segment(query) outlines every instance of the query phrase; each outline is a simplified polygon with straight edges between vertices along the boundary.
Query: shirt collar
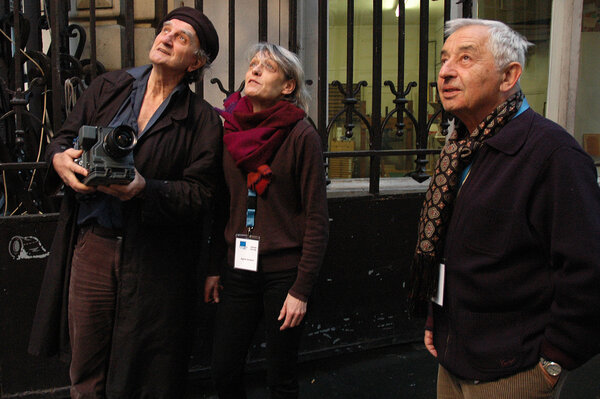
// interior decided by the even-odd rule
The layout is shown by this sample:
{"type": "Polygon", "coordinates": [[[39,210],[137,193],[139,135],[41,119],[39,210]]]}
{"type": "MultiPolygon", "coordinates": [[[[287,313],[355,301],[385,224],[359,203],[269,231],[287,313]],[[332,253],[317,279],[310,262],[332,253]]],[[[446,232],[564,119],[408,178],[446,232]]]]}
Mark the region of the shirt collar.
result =
{"type": "MultiPolygon", "coordinates": [[[[128,70],[127,71],[134,79],[132,94],[134,103],[133,104],[133,111],[136,118],[139,114],[146,89],[148,80],[152,69],[152,65],[143,65],[145,66],[135,67],[128,70]]],[[[148,122],[143,132],[139,132],[140,136],[147,131],[159,120],[161,116],[169,106],[178,97],[180,93],[184,93],[189,88],[182,80],[173,90],[158,108],[148,122]]],[[[177,109],[170,115],[176,119],[184,119],[186,112],[182,109],[177,109]]]]}
{"type": "MultiPolygon", "coordinates": [[[[152,69],[152,65],[151,64],[145,65],[137,67],[132,68],[126,71],[135,79],[135,87],[146,86],[150,73],[152,69]]],[[[173,96],[174,93],[179,93],[187,87],[183,80],[175,87],[175,88],[172,92],[169,98],[173,96]]]]}
{"type": "Polygon", "coordinates": [[[492,137],[486,140],[485,139],[485,144],[502,152],[508,155],[512,155],[518,152],[519,150],[525,142],[527,137],[526,132],[531,123],[534,113],[530,111],[530,107],[525,97],[521,105],[521,106],[510,122],[492,137]]]}

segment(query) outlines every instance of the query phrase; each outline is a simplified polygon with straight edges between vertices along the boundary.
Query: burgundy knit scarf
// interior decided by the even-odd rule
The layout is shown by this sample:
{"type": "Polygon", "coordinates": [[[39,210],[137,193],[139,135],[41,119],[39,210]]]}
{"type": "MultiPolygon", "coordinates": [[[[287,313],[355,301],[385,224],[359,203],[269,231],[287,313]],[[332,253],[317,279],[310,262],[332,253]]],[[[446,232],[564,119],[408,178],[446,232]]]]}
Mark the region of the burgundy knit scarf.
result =
{"type": "Polygon", "coordinates": [[[224,101],[224,110],[216,109],[224,119],[224,144],[238,167],[248,172],[247,180],[248,188],[252,189],[260,195],[265,191],[271,180],[271,170],[268,164],[271,160],[295,124],[306,116],[305,112],[290,102],[282,100],[273,106],[263,111],[254,112],[251,104],[247,97],[241,97],[240,92],[235,92],[224,101]]]}
{"type": "Polygon", "coordinates": [[[523,93],[519,91],[510,97],[485,118],[474,131],[469,134],[463,125],[454,131],[447,141],[441,153],[425,197],[419,220],[418,239],[412,266],[410,279],[411,283],[409,297],[409,310],[413,311],[418,302],[430,300],[437,290],[439,274],[437,272],[437,267],[443,255],[443,246],[446,229],[451,217],[454,203],[461,183],[459,179],[464,168],[471,163],[475,154],[485,140],[491,137],[503,128],[518,111],[524,98],[523,93]]]}

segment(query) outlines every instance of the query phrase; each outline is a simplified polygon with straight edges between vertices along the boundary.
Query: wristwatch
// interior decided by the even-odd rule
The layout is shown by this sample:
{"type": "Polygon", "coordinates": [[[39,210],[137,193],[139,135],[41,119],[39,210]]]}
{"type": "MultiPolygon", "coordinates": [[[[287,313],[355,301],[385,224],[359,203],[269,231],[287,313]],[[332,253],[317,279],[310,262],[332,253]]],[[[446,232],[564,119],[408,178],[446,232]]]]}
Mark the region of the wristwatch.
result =
{"type": "Polygon", "coordinates": [[[562,367],[557,363],[546,359],[542,357],[540,357],[540,362],[542,366],[549,375],[555,377],[559,376],[562,371],[562,367]]]}

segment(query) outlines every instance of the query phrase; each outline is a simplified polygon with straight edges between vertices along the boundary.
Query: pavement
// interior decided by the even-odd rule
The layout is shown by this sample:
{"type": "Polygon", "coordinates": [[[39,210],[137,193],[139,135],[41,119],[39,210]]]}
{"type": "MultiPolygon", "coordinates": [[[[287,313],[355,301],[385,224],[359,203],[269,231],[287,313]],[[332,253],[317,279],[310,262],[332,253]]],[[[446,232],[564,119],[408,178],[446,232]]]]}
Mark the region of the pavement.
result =
{"type": "MultiPolygon", "coordinates": [[[[421,344],[403,344],[381,348],[341,354],[322,359],[304,362],[300,364],[299,380],[300,384],[300,399],[334,399],[338,398],[351,399],[435,399],[437,367],[437,363],[421,344]]],[[[561,395],[559,399],[600,399],[600,355],[569,374],[561,395]]],[[[267,399],[268,395],[265,385],[265,371],[259,368],[246,374],[248,399],[267,399]]],[[[188,399],[217,399],[210,381],[201,379],[192,383],[192,392],[188,399]]]]}

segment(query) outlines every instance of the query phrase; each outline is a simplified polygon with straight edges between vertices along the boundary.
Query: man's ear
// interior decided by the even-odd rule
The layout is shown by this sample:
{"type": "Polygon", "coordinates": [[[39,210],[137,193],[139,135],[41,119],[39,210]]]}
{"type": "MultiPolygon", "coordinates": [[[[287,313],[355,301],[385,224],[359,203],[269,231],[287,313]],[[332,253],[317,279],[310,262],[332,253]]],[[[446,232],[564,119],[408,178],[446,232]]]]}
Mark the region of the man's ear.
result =
{"type": "Polygon", "coordinates": [[[518,81],[522,73],[522,66],[517,62],[511,62],[504,70],[502,76],[502,80],[500,86],[500,90],[504,92],[510,92],[514,88],[518,81]]]}
{"type": "Polygon", "coordinates": [[[192,72],[202,67],[206,64],[206,60],[203,58],[195,57],[195,62],[190,65],[187,69],[187,72],[192,72]]]}
{"type": "Polygon", "coordinates": [[[295,80],[291,79],[290,79],[285,82],[284,83],[282,93],[283,95],[287,95],[292,94],[296,87],[296,83],[295,80]]]}

